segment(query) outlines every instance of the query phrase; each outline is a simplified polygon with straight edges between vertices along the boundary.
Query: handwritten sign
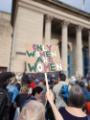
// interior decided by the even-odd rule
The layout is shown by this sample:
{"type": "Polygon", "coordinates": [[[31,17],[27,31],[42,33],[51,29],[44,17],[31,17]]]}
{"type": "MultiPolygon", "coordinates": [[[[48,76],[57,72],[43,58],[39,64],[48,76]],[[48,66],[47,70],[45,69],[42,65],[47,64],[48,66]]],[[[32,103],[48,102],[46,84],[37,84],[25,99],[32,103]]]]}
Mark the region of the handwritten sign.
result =
{"type": "Polygon", "coordinates": [[[51,45],[44,45],[46,46],[39,44],[33,44],[31,47],[27,48],[26,53],[26,59],[27,67],[27,71],[32,72],[51,72],[58,71],[62,70],[62,68],[61,64],[57,64],[55,60],[55,59],[57,56],[56,57],[56,52],[51,50],[53,49],[53,46],[51,45]]]}

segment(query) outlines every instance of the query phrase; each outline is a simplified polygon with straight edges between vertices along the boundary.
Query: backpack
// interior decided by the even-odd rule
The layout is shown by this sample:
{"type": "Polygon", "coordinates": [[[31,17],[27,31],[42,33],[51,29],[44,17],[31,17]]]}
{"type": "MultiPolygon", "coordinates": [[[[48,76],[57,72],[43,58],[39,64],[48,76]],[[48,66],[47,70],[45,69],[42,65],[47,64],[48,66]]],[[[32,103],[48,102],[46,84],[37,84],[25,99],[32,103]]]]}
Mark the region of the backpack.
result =
{"type": "Polygon", "coordinates": [[[0,120],[9,120],[9,104],[10,106],[9,101],[9,97],[7,91],[1,88],[0,89],[0,120]]]}
{"type": "Polygon", "coordinates": [[[67,102],[69,95],[68,85],[64,85],[61,87],[60,94],[63,98],[65,101],[66,102],[67,102]]]}

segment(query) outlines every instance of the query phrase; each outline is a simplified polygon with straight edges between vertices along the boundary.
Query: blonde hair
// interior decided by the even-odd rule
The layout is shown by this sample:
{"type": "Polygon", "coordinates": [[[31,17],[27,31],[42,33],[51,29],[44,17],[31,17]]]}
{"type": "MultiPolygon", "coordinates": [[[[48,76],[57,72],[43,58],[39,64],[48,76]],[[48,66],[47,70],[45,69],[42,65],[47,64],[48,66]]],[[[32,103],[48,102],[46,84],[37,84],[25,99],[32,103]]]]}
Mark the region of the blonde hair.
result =
{"type": "Polygon", "coordinates": [[[28,91],[28,86],[27,85],[23,85],[21,88],[20,92],[23,93],[27,93],[28,91]]]}
{"type": "Polygon", "coordinates": [[[45,120],[45,108],[42,103],[39,102],[34,100],[31,100],[30,102],[26,104],[24,108],[22,110],[20,115],[19,120],[45,120]]]}

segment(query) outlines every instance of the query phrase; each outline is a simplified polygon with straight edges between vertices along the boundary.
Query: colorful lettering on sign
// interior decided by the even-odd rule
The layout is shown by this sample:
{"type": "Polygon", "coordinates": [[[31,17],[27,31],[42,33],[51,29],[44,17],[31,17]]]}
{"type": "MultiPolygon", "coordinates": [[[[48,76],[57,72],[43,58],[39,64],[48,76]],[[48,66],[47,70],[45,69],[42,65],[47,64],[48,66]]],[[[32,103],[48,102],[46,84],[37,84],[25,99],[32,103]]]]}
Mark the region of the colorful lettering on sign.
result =
{"type": "Polygon", "coordinates": [[[56,71],[60,71],[58,70],[62,69],[61,64],[60,65],[56,64],[53,60],[53,57],[56,57],[56,53],[54,52],[52,52],[52,45],[45,45],[47,46],[34,44],[32,46],[32,51],[26,50],[26,54],[29,59],[30,59],[32,58],[30,57],[35,58],[35,62],[33,64],[33,61],[28,61],[27,64],[28,70],[31,72],[45,72],[56,71]]]}

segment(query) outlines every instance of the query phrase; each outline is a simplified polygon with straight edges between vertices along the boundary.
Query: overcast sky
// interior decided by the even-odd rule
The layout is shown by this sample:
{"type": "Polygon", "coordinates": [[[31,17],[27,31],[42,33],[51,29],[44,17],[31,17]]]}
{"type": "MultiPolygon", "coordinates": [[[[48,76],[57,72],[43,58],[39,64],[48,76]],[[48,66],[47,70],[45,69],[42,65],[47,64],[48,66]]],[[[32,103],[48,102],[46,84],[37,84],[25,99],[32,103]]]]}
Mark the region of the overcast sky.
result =
{"type": "MultiPolygon", "coordinates": [[[[58,0],[64,2],[68,4],[76,7],[76,8],[83,9],[85,11],[90,13],[90,0],[85,0],[85,4],[83,7],[83,0],[58,0]]],[[[0,11],[4,11],[11,12],[11,1],[13,0],[0,0],[0,11]]]]}
{"type": "Polygon", "coordinates": [[[11,11],[11,1],[13,0],[0,0],[0,11],[12,12],[11,11]]]}
{"type": "Polygon", "coordinates": [[[59,0],[60,1],[64,2],[75,7],[90,13],[90,0],[59,0]],[[83,4],[84,2],[85,1],[85,4],[83,4]]]}

